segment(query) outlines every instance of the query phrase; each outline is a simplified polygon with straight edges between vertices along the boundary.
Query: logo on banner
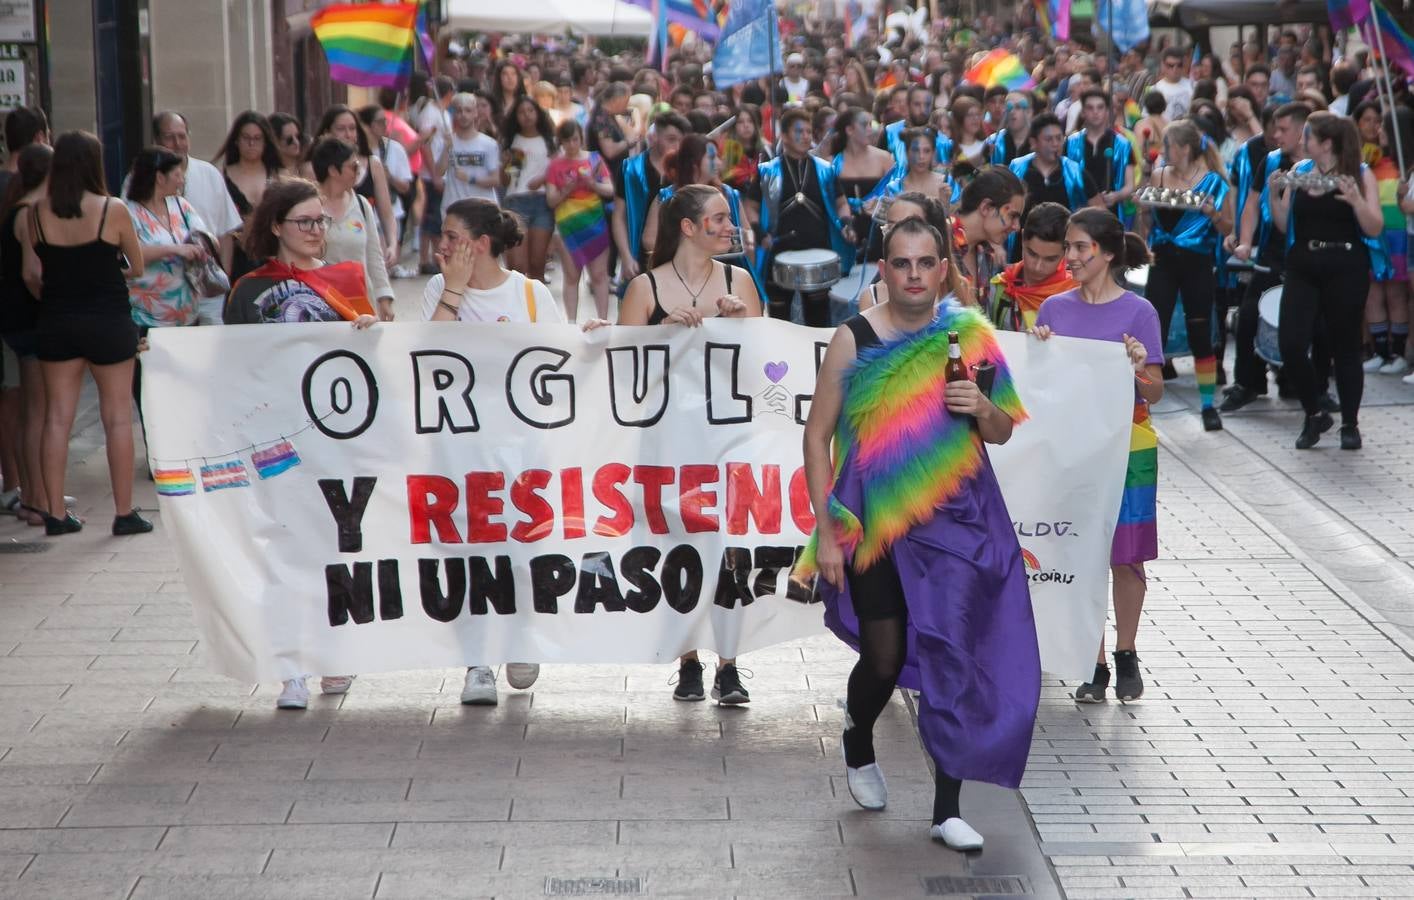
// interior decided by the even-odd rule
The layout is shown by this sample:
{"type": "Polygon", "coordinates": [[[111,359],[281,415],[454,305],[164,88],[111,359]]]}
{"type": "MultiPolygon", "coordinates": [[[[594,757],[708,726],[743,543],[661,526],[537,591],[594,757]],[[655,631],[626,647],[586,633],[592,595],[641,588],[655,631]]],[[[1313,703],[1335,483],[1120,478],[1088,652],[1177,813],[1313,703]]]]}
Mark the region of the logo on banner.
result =
{"type": "Polygon", "coordinates": [[[1024,547],[1020,551],[1029,582],[1033,584],[1054,583],[1068,585],[1074,582],[1075,578],[1074,574],[1055,570],[1045,570],[1036,555],[1024,547]]]}

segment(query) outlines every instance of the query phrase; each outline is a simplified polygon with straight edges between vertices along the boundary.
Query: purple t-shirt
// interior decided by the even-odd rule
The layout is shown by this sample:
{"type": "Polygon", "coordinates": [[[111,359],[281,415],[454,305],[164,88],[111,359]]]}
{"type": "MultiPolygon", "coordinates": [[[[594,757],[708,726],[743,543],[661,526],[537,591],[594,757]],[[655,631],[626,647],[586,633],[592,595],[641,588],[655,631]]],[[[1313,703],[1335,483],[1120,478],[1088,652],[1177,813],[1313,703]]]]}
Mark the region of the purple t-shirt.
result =
{"type": "Polygon", "coordinates": [[[1163,363],[1163,345],[1157,312],[1149,301],[1130,291],[1125,292],[1118,298],[1105,304],[1089,304],[1081,297],[1079,288],[1052,296],[1044,301],[1037,315],[1035,324],[1049,326],[1055,335],[1118,342],[1122,342],[1126,334],[1138,339],[1145,346],[1148,356],[1147,364],[1159,365],[1163,363]]]}

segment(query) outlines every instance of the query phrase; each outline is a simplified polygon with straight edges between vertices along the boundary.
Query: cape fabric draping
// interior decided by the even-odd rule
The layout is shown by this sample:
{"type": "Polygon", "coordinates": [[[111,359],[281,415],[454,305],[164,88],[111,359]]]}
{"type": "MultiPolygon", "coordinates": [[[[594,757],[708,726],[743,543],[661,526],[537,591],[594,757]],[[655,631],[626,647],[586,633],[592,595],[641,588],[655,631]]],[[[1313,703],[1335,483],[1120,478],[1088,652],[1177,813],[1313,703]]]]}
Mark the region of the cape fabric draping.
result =
{"type": "Polygon", "coordinates": [[[373,315],[374,311],[368,297],[363,266],[355,260],[325,265],[317,269],[307,270],[295,268],[276,259],[272,259],[246,275],[247,279],[294,280],[312,289],[344,320],[352,321],[360,315],[373,315]]]}

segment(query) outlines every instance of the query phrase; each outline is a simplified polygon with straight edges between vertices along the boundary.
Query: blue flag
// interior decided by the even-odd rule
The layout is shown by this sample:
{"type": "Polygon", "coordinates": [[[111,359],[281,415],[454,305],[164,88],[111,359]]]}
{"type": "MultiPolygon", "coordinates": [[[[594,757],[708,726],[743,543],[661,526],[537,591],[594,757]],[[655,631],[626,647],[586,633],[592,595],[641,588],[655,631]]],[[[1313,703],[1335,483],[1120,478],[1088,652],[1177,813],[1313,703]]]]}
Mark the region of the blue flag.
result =
{"type": "Polygon", "coordinates": [[[1150,34],[1147,5],[1145,0],[1096,0],[1092,27],[1092,31],[1097,34],[1107,31],[1111,28],[1111,13],[1113,16],[1113,40],[1120,50],[1126,52],[1149,38],[1150,34]],[[1112,14],[1110,8],[1110,3],[1114,4],[1112,14]]]}
{"type": "Polygon", "coordinates": [[[732,5],[716,47],[712,69],[713,82],[718,89],[724,89],[738,83],[769,75],[780,67],[777,59],[778,31],[774,0],[736,0],[732,5]]]}

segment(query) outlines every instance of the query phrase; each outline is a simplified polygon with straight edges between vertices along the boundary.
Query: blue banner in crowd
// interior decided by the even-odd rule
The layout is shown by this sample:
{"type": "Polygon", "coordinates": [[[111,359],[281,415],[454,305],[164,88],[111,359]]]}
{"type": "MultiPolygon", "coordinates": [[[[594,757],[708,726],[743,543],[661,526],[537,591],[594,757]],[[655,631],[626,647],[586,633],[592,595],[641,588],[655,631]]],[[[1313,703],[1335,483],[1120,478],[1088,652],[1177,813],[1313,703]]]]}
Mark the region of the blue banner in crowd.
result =
{"type": "Polygon", "coordinates": [[[1096,34],[1113,29],[1112,38],[1121,51],[1126,52],[1149,38],[1150,32],[1146,0],[1096,0],[1093,30],[1096,34]],[[1110,3],[1115,4],[1111,12],[1110,3]]]}
{"type": "Polygon", "coordinates": [[[777,27],[776,12],[773,0],[742,0],[733,3],[715,52],[712,71],[714,84],[720,89],[745,81],[769,75],[777,68],[776,58],[777,27]]]}

